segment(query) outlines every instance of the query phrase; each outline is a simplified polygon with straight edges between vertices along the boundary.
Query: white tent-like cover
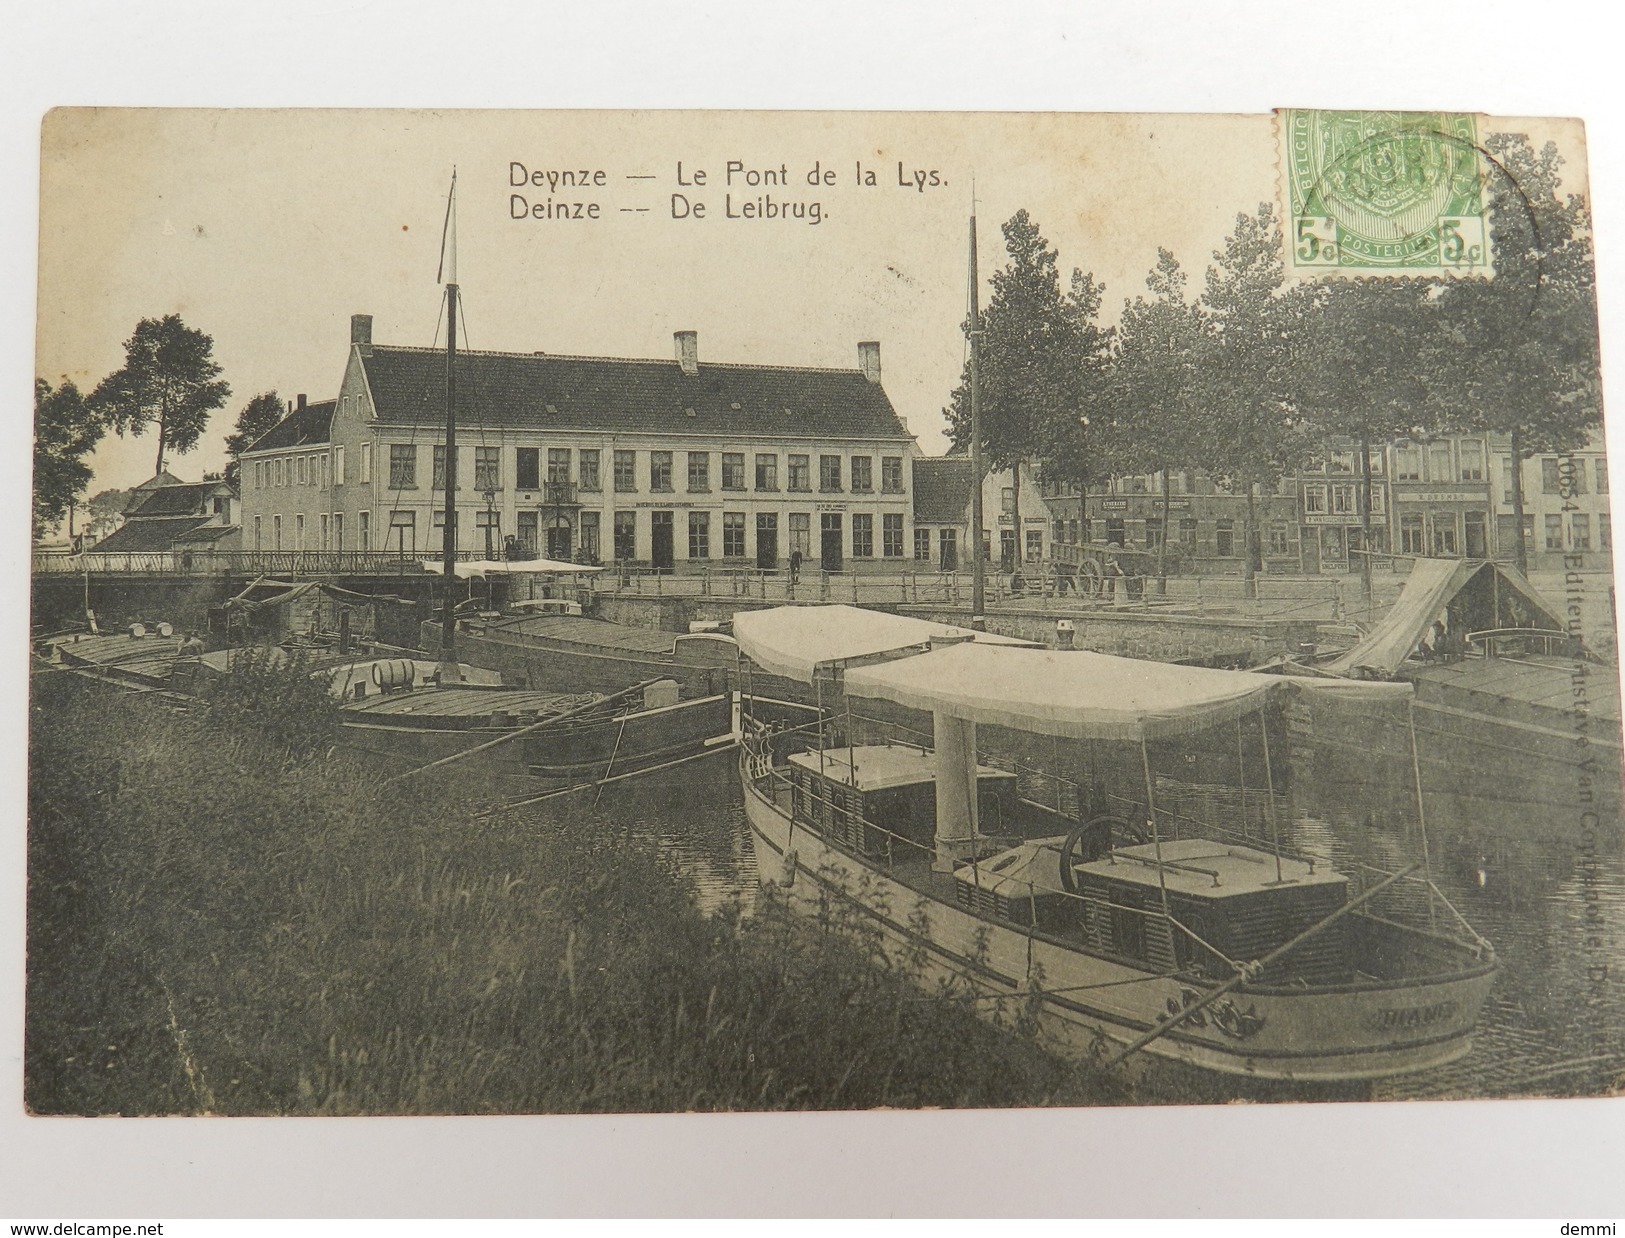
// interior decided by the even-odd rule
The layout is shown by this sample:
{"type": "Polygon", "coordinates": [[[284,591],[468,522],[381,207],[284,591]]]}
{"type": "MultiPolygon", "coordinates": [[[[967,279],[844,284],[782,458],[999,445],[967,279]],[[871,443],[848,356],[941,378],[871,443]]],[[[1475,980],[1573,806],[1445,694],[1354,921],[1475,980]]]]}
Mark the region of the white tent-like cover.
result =
{"type": "Polygon", "coordinates": [[[782,607],[735,613],[732,629],[742,651],[764,670],[810,684],[818,667],[928,646],[933,637],[969,638],[982,645],[1035,647],[1030,642],[914,618],[838,604],[782,607]]]}
{"type": "Polygon", "coordinates": [[[1505,565],[1486,560],[1418,558],[1413,561],[1408,580],[1387,615],[1358,644],[1327,665],[1326,669],[1342,676],[1361,670],[1392,676],[1428,634],[1434,622],[1457,595],[1482,572],[1495,573],[1497,586],[1508,596],[1518,596],[1533,618],[1560,633],[1565,625],[1555,608],[1545,601],[1526,578],[1505,565]]]}
{"type": "Polygon", "coordinates": [[[818,666],[846,663],[843,679],[846,692],[976,722],[1068,738],[1135,741],[1186,734],[1258,711],[1277,695],[1300,691],[1374,699],[1410,697],[1410,684],[1298,678],[1142,661],[1093,652],[1056,650],[1005,637],[845,606],[780,608],[736,614],[734,632],[742,651],[765,669],[808,682],[818,666]],[[972,641],[929,649],[931,635],[974,636],[972,641]],[[913,649],[918,653],[863,665],[849,665],[855,660],[913,649]]]}

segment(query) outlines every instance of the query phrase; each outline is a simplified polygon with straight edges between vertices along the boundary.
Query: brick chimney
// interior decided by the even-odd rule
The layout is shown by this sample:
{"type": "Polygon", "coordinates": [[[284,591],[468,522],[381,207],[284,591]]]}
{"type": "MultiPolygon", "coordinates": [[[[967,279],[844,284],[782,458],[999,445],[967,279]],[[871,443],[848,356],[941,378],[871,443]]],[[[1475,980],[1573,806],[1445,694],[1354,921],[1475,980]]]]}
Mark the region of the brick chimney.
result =
{"type": "Polygon", "coordinates": [[[676,359],[683,373],[690,376],[696,375],[698,366],[697,339],[697,330],[682,330],[674,333],[676,359]]]}
{"type": "Polygon", "coordinates": [[[353,346],[358,346],[363,356],[370,355],[372,340],[372,316],[368,314],[352,314],[351,319],[351,341],[353,346]]]}
{"type": "Polygon", "coordinates": [[[303,412],[307,406],[307,397],[306,393],[298,393],[296,397],[297,407],[297,411],[303,412]]]}
{"type": "Polygon", "coordinates": [[[867,341],[858,343],[859,366],[869,383],[880,385],[881,378],[880,344],[876,341],[867,341]]]}

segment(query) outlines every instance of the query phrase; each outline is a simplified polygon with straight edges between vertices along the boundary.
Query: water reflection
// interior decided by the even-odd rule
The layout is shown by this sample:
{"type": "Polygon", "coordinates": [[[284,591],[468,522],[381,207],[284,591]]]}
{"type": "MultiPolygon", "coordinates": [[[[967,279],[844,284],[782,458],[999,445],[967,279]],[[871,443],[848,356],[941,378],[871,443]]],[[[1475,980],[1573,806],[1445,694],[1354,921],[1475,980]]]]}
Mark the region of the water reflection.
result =
{"type": "MultiPolygon", "coordinates": [[[[1372,1094],[1380,1098],[1594,1094],[1619,1087],[1625,1066],[1625,997],[1616,974],[1625,932],[1625,839],[1617,807],[1593,816],[1573,793],[1536,805],[1526,801],[1527,776],[1506,767],[1482,774],[1479,785],[1459,794],[1430,791],[1426,796],[1427,868],[1448,899],[1494,947],[1503,966],[1469,1055],[1451,1066],[1379,1083],[1372,1094]]],[[[693,880],[702,909],[755,895],[756,875],[732,756],[721,754],[662,776],[606,788],[595,805],[588,794],[550,802],[548,812],[588,813],[607,830],[622,831],[665,847],[693,880]]],[[[1281,841],[1350,872],[1359,863],[1394,872],[1425,855],[1411,799],[1409,761],[1373,763],[1366,753],[1359,761],[1294,769],[1281,841]]],[[[1421,887],[1411,887],[1412,912],[1428,914],[1421,887]]]]}

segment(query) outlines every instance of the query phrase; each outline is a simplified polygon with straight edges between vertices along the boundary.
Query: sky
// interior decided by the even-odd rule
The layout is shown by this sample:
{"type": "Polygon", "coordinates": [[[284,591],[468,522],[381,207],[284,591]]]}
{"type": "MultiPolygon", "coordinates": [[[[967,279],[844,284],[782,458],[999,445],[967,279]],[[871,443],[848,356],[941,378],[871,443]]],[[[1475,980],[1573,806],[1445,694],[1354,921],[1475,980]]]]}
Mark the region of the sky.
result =
{"type": "MultiPolygon", "coordinates": [[[[928,454],[946,449],[941,412],[961,374],[973,185],[983,285],[1004,259],[999,224],[1024,207],[1059,252],[1063,275],[1078,267],[1106,285],[1104,317],[1114,318],[1166,246],[1188,267],[1192,290],[1238,214],[1277,198],[1277,144],[1271,115],[962,114],[922,113],[61,109],[46,116],[42,136],[37,375],[90,388],[123,363],[123,344],[140,318],[175,314],[210,336],[232,394],[193,453],[169,459],[170,470],[189,480],[225,464],[223,441],[249,397],[268,390],[320,399],[335,395],[346,358],[351,314],[371,313],[376,343],[426,346],[439,341],[437,270],[448,183],[457,169],[459,275],[469,348],[631,357],[671,357],[673,331],[697,330],[701,360],[855,368],[858,340],[880,340],[885,390],[928,454]],[[533,217],[547,203],[598,203],[598,219],[533,217]],[[547,182],[547,173],[587,174],[585,188],[547,182]],[[791,218],[759,218],[772,204],[791,204],[791,218]]],[[[91,494],[152,475],[156,441],[109,436],[93,455],[91,494]]],[[[1492,123],[1559,140],[1573,185],[1583,186],[1583,133],[1572,122],[1492,123]]]]}

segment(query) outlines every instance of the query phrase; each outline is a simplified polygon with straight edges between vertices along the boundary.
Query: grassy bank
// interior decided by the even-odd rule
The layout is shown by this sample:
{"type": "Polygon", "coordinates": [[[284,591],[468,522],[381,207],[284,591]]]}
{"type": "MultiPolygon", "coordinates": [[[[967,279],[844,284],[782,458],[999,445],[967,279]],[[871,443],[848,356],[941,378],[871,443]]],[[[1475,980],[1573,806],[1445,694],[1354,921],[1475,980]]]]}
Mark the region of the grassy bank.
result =
{"type": "Polygon", "coordinates": [[[174,712],[63,673],[39,672],[32,686],[26,1100],[36,1113],[439,1113],[644,1111],[1098,1103],[1131,1099],[1124,1085],[1059,1063],[1020,1037],[989,1028],[957,997],[922,995],[841,926],[812,930],[768,902],[751,914],[700,914],[683,875],[652,845],[613,836],[587,812],[557,812],[550,821],[473,817],[470,788],[452,780],[387,787],[327,745],[322,718],[292,727],[273,690],[208,714],[174,712]]]}

